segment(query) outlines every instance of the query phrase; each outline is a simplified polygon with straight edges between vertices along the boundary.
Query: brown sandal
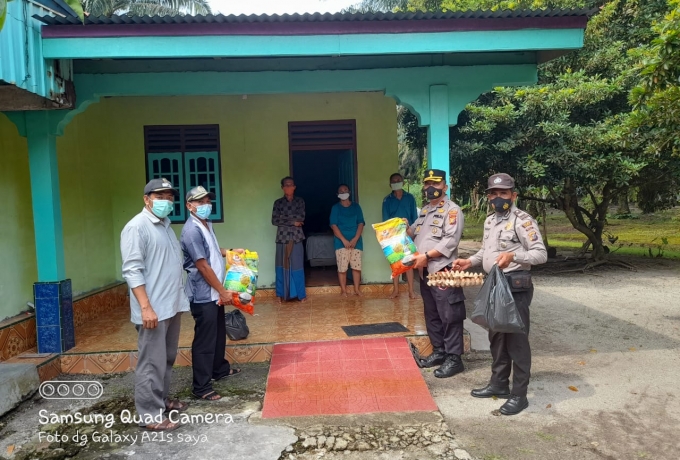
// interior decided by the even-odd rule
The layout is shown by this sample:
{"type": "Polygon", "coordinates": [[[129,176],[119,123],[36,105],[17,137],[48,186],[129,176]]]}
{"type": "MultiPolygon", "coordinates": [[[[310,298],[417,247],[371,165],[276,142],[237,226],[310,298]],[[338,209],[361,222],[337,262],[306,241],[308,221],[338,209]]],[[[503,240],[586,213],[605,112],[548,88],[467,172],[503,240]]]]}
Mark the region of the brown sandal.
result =
{"type": "Polygon", "coordinates": [[[211,391],[201,396],[194,394],[192,394],[195,398],[204,400],[209,401],[216,401],[221,399],[221,396],[214,391],[211,391]]]}
{"type": "Polygon", "coordinates": [[[147,425],[143,428],[148,431],[172,431],[182,426],[177,422],[173,423],[167,418],[160,423],[155,424],[147,425]]]}
{"type": "Polygon", "coordinates": [[[181,412],[182,412],[188,409],[188,404],[180,401],[176,399],[172,400],[170,400],[166,401],[165,408],[166,406],[166,411],[170,411],[175,410],[181,412]]]}
{"type": "Polygon", "coordinates": [[[225,379],[229,377],[234,376],[242,372],[242,370],[238,368],[231,368],[229,373],[221,377],[215,379],[214,377],[213,381],[219,381],[225,379]]]}

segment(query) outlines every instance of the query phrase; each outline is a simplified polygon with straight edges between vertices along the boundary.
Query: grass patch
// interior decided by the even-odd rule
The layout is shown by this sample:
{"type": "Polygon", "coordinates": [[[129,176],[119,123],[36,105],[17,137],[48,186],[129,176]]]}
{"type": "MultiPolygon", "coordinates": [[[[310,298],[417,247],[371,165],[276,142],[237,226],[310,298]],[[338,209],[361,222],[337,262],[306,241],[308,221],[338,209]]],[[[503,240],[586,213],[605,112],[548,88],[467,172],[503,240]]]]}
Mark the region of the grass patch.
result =
{"type": "Polygon", "coordinates": [[[493,454],[488,454],[483,457],[483,460],[503,460],[503,457],[499,455],[493,454]]]}
{"type": "Polygon", "coordinates": [[[546,433],[538,432],[535,434],[541,439],[547,441],[551,441],[555,440],[555,436],[546,433]]]}
{"type": "MultiPolygon", "coordinates": [[[[653,214],[642,214],[636,211],[630,219],[621,219],[609,218],[605,227],[605,231],[619,239],[613,244],[606,243],[610,250],[620,254],[643,257],[654,257],[661,253],[664,258],[680,258],[680,206],[672,209],[658,212],[653,214]],[[664,238],[667,244],[663,244],[664,238]]],[[[585,236],[573,228],[563,212],[555,210],[550,210],[547,216],[548,241],[551,246],[567,249],[579,249],[586,240],[585,236]]],[[[473,215],[468,219],[466,215],[464,234],[464,238],[478,241],[482,240],[485,217],[477,219],[473,215]]]]}

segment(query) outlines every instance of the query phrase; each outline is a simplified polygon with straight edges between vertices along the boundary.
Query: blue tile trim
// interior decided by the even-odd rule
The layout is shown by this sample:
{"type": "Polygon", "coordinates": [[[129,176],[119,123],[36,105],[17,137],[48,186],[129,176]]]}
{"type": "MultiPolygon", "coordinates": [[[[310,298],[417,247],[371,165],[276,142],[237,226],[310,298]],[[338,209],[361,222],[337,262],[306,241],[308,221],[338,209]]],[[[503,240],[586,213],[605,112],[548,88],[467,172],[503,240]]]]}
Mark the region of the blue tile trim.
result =
{"type": "Polygon", "coordinates": [[[35,299],[42,298],[50,298],[59,296],[59,283],[46,283],[38,282],[34,284],[34,295],[35,299]]]}
{"type": "Polygon", "coordinates": [[[44,327],[37,327],[38,353],[61,353],[61,335],[59,326],[48,326],[44,327]]]}
{"type": "Polygon", "coordinates": [[[35,299],[36,316],[37,326],[41,327],[46,326],[60,326],[60,313],[61,308],[58,297],[52,297],[50,298],[39,298],[35,299]]]}

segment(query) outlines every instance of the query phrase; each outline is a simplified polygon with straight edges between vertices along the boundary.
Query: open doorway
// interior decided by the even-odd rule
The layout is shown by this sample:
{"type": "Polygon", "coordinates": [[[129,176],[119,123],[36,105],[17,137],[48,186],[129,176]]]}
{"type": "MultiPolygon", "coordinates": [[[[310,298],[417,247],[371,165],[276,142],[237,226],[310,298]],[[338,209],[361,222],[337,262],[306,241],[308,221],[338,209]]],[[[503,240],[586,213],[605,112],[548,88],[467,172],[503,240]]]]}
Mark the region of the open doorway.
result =
{"type": "Polygon", "coordinates": [[[350,188],[353,200],[358,202],[357,187],[355,120],[341,120],[337,121],[289,122],[290,162],[291,174],[294,178],[297,186],[296,195],[305,200],[306,216],[304,230],[306,239],[305,247],[306,286],[326,286],[338,284],[333,235],[329,225],[331,208],[337,201],[337,187],[344,183],[350,188]]]}

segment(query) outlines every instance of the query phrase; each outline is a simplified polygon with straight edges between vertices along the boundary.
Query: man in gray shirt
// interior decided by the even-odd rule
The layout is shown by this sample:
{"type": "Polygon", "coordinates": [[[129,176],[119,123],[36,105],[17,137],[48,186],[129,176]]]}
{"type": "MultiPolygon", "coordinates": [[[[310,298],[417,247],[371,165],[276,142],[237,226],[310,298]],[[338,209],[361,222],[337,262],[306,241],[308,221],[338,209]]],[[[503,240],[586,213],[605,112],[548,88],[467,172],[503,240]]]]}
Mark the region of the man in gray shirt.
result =
{"type": "MultiPolygon", "coordinates": [[[[231,368],[229,363],[225,358],[226,336],[225,315],[225,305],[231,304],[233,291],[226,290],[223,285],[226,269],[225,260],[226,250],[219,246],[210,217],[212,213],[212,200],[216,196],[200,185],[191,189],[186,196],[186,206],[190,214],[184,226],[180,237],[182,250],[184,255],[184,267],[188,274],[186,292],[189,299],[191,312],[195,321],[194,336],[192,344],[193,391],[194,397],[210,401],[220,400],[221,396],[215,392],[212,386],[212,380],[218,380],[239,373],[240,369],[231,368]]],[[[244,252],[239,248],[236,252],[244,252]]]]}
{"type": "Polygon", "coordinates": [[[138,359],[135,372],[135,404],[140,419],[139,424],[148,430],[159,431],[175,430],[180,424],[173,423],[163,415],[166,410],[186,410],[187,404],[168,398],[173,365],[177,354],[182,312],[189,310],[189,303],[184,291],[182,259],[182,251],[167,217],[174,208],[174,200],[178,193],[167,179],[153,179],[144,188],[144,209],[129,221],[121,233],[122,274],[130,288],[131,319],[138,332],[138,359]]]}
{"type": "Polygon", "coordinates": [[[529,340],[530,318],[529,307],[532,301],[534,289],[530,273],[531,266],[545,263],[547,259],[547,252],[536,221],[528,214],[515,206],[517,195],[514,179],[506,173],[493,174],[488,180],[487,197],[494,210],[487,218],[484,224],[484,232],[481,249],[469,259],[455,259],[454,270],[464,270],[481,265],[486,273],[490,272],[495,263],[506,274],[518,312],[526,328],[526,333],[508,333],[489,331],[490,349],[493,358],[491,379],[487,386],[472,390],[471,395],[478,398],[505,398],[509,400],[501,406],[500,413],[504,415],[517,415],[528,406],[527,392],[530,377],[531,361],[531,352],[529,340]],[[511,370],[513,379],[512,392],[509,387],[511,370]]]}

